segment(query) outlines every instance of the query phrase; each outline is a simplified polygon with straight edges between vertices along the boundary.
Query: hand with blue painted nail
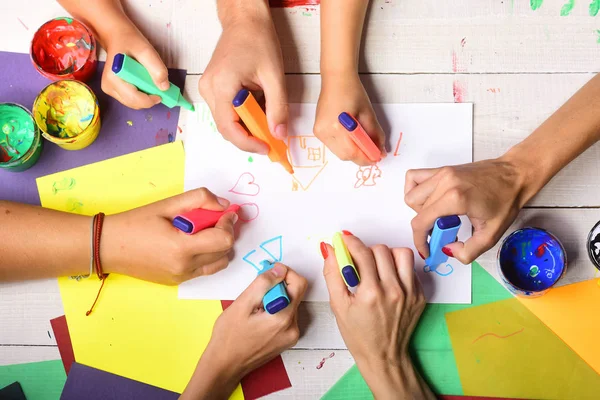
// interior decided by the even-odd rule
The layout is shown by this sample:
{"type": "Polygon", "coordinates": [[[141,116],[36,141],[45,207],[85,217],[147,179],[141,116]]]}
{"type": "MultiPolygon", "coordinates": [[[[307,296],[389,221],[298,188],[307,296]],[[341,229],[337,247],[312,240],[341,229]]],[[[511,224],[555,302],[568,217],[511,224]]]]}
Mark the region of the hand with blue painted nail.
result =
{"type": "Polygon", "coordinates": [[[307,280],[290,268],[277,262],[270,270],[258,276],[242,294],[223,313],[216,321],[210,341],[198,364],[193,376],[181,397],[183,399],[228,398],[243,377],[297,343],[300,334],[297,321],[297,310],[307,288],[307,280]],[[275,314],[268,314],[263,307],[263,297],[272,288],[285,281],[291,303],[285,308],[275,314]]]}
{"type": "Polygon", "coordinates": [[[369,248],[359,239],[346,231],[343,238],[361,278],[354,294],[349,292],[339,270],[333,247],[327,244],[322,244],[321,249],[325,260],[324,275],[329,293],[331,307],[343,338],[363,377],[376,398],[405,398],[434,399],[433,395],[412,365],[408,351],[408,345],[413,331],[425,306],[425,298],[414,271],[414,260],[412,250],[405,248],[390,249],[384,245],[379,245],[369,248]]]}

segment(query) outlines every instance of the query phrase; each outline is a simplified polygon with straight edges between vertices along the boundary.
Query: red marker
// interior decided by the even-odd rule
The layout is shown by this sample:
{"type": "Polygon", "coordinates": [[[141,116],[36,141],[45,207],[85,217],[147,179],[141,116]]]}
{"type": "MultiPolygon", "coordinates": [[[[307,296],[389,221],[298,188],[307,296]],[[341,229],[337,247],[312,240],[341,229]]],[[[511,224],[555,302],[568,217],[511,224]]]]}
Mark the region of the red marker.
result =
{"type": "Polygon", "coordinates": [[[351,138],[354,142],[367,157],[370,161],[375,163],[381,161],[381,152],[380,150],[355,118],[343,111],[338,117],[338,119],[341,124],[348,132],[351,138]]]}
{"type": "Polygon", "coordinates": [[[237,213],[241,207],[236,204],[234,204],[224,211],[216,211],[201,209],[195,209],[183,214],[176,216],[172,222],[173,226],[185,233],[190,234],[194,234],[204,229],[214,227],[220,218],[225,214],[229,212],[237,213]]]}

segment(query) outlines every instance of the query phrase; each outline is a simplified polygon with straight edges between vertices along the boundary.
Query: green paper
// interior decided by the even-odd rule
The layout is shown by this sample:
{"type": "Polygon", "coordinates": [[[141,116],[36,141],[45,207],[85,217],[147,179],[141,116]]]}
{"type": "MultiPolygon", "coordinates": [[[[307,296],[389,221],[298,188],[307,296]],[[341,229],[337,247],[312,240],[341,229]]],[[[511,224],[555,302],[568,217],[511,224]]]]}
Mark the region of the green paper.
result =
{"type": "MultiPolygon", "coordinates": [[[[410,351],[414,364],[435,393],[440,394],[463,395],[463,392],[445,318],[446,313],[507,299],[512,298],[511,294],[486,271],[476,261],[472,265],[472,304],[427,304],[411,340],[410,351]]],[[[324,396],[324,400],[349,399],[357,399],[373,398],[369,390],[356,366],[353,366],[324,396]]]]}
{"type": "Polygon", "coordinates": [[[0,388],[3,388],[17,381],[20,383],[25,395],[28,400],[55,400],[59,399],[66,381],[66,376],[63,364],[61,360],[48,361],[0,366],[0,388]]]}

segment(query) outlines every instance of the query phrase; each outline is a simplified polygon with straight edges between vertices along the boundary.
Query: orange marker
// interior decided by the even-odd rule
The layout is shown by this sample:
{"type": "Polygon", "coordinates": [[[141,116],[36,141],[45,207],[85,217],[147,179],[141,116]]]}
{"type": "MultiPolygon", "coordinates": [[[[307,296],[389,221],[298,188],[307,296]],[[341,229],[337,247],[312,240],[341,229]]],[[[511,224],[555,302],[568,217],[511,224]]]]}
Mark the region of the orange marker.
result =
{"type": "Polygon", "coordinates": [[[287,154],[288,149],[286,144],[281,140],[274,138],[270,132],[265,112],[261,108],[252,94],[246,89],[241,89],[233,100],[234,109],[246,126],[252,135],[265,143],[269,146],[269,151],[268,156],[271,161],[280,163],[290,174],[294,173],[293,168],[288,159],[287,154]]]}
{"type": "Polygon", "coordinates": [[[344,111],[338,117],[338,119],[341,124],[348,132],[351,138],[354,142],[367,157],[370,161],[375,163],[381,161],[381,151],[354,117],[344,111]]]}

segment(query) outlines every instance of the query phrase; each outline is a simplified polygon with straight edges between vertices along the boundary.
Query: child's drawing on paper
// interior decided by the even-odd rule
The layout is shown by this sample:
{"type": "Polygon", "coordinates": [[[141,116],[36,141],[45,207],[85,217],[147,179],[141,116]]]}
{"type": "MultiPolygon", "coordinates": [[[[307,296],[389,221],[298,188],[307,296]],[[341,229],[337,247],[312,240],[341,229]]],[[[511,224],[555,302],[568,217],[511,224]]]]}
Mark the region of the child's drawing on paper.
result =
{"type": "Polygon", "coordinates": [[[294,182],[292,187],[292,191],[297,191],[300,186],[305,192],[312,184],[327,164],[326,157],[326,147],[321,141],[314,136],[290,136],[288,139],[288,144],[290,159],[295,171],[293,176],[294,182]]]}
{"type": "Polygon", "coordinates": [[[377,165],[375,165],[364,167],[360,167],[356,174],[357,181],[353,187],[357,189],[363,186],[376,186],[377,181],[376,183],[375,179],[381,177],[382,173],[380,169],[377,165]]]}

